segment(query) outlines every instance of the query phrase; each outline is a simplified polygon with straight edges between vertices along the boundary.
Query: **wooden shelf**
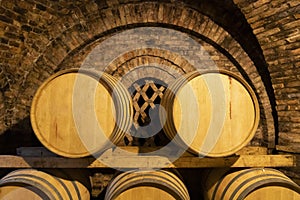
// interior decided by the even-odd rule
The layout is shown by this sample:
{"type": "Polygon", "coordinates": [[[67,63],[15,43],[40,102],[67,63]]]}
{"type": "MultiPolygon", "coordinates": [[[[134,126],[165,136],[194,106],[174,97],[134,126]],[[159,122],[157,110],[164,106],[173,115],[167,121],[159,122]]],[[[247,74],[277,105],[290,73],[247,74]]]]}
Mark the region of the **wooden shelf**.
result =
{"type": "Polygon", "coordinates": [[[141,149],[136,147],[123,147],[118,150],[112,149],[107,150],[99,159],[97,159],[90,157],[75,159],[59,157],[51,154],[45,154],[41,155],[41,151],[34,150],[31,156],[29,153],[23,150],[23,155],[0,155],[0,168],[119,168],[117,169],[124,168],[197,168],[220,167],[296,167],[296,157],[293,155],[271,155],[263,154],[267,151],[260,147],[248,147],[239,152],[234,156],[218,158],[210,158],[206,157],[202,158],[191,155],[189,153],[185,153],[177,159],[173,157],[168,158],[163,156],[147,154],[147,156],[140,156],[141,149]]]}
{"type": "Polygon", "coordinates": [[[0,168],[161,168],[197,168],[220,167],[296,167],[296,161],[295,156],[291,155],[242,155],[223,158],[209,158],[187,157],[180,157],[175,162],[171,163],[168,158],[156,156],[146,156],[142,157],[138,156],[125,157],[119,156],[104,159],[100,161],[93,158],[87,158],[73,159],[58,157],[26,157],[7,155],[0,155],[0,168]]]}

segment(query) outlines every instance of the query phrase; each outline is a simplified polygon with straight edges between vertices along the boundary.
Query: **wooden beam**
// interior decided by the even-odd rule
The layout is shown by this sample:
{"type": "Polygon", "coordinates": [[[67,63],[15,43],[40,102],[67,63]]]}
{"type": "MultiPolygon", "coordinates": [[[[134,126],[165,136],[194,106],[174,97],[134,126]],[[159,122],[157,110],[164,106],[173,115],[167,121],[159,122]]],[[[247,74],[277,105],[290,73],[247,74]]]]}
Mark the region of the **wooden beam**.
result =
{"type": "Polygon", "coordinates": [[[234,156],[222,158],[205,158],[199,159],[195,158],[183,157],[174,162],[174,165],[179,168],[185,168],[186,165],[190,168],[213,167],[295,167],[296,165],[296,160],[295,156],[291,155],[241,155],[239,156],[234,156]]]}
{"type": "Polygon", "coordinates": [[[42,147],[26,147],[17,149],[19,156],[7,155],[0,155],[0,168],[195,168],[218,167],[294,167],[296,164],[296,156],[290,155],[267,155],[267,148],[263,147],[253,147],[249,146],[244,148],[238,152],[234,156],[217,158],[207,158],[209,157],[200,158],[185,151],[178,159],[173,149],[165,149],[163,153],[167,154],[168,158],[157,151],[157,147],[152,148],[130,147],[122,147],[109,149],[105,152],[97,159],[90,157],[74,159],[60,157],[50,152],[46,149],[42,147]],[[141,156],[142,153],[145,156],[141,156]]]}
{"type": "Polygon", "coordinates": [[[0,168],[119,168],[175,168],[196,168],[219,167],[294,167],[296,164],[296,158],[292,155],[244,155],[219,158],[180,157],[172,163],[169,158],[158,156],[112,156],[102,157],[100,161],[91,157],[86,158],[74,159],[58,157],[26,157],[7,155],[0,155],[0,168]]]}
{"type": "Polygon", "coordinates": [[[276,150],[279,151],[293,153],[300,153],[300,144],[297,143],[289,146],[277,145],[276,146],[276,150]]]}
{"type": "Polygon", "coordinates": [[[268,153],[268,149],[267,147],[253,146],[247,146],[243,148],[234,154],[238,155],[267,155],[268,153]]]}

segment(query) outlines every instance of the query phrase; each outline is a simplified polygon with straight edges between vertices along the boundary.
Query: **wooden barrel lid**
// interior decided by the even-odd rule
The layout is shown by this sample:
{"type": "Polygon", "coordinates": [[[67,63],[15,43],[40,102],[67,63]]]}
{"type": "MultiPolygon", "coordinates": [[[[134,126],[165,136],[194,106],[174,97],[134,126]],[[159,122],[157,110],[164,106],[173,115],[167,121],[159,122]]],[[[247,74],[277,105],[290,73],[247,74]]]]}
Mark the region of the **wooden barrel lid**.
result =
{"type": "Polygon", "coordinates": [[[175,83],[173,95],[165,97],[172,100],[171,104],[166,103],[168,100],[164,100],[164,104],[168,104],[166,109],[168,114],[165,131],[174,138],[177,133],[179,137],[176,137],[177,142],[181,144],[195,154],[199,154],[214,157],[218,157],[230,155],[236,152],[249,143],[256,131],[259,121],[259,106],[254,92],[245,80],[229,72],[221,71],[211,72],[201,74],[194,72],[186,75],[186,80],[181,79],[179,83],[175,83]]]}
{"type": "Polygon", "coordinates": [[[114,79],[107,74],[100,76],[94,72],[86,70],[68,69],[55,74],[45,81],[38,90],[34,97],[31,109],[31,120],[32,126],[36,135],[43,145],[53,152],[60,155],[74,158],[87,156],[100,150],[107,145],[108,140],[114,141],[120,139],[120,135],[124,130],[129,128],[132,112],[129,107],[130,99],[120,92],[121,88],[112,88],[118,84],[114,83],[114,79]],[[113,90],[117,95],[112,95],[113,90]]]}

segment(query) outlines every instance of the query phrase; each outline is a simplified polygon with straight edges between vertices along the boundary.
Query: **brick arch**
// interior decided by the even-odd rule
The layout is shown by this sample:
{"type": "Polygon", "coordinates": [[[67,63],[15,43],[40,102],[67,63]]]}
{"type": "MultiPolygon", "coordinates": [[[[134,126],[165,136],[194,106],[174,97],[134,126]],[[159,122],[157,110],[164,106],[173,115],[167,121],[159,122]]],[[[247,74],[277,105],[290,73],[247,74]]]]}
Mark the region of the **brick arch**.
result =
{"type": "Polygon", "coordinates": [[[171,73],[169,72],[169,68],[168,66],[162,67],[163,66],[157,67],[154,65],[150,64],[148,65],[135,67],[133,68],[122,76],[117,75],[117,76],[120,80],[121,83],[127,88],[133,87],[132,86],[132,84],[139,80],[150,78],[151,79],[155,79],[159,81],[164,83],[164,85],[168,85],[175,81],[179,74],[175,73],[171,73]],[[158,72],[160,75],[157,77],[158,72]]]}
{"type": "Polygon", "coordinates": [[[187,60],[180,55],[166,50],[146,48],[147,49],[139,49],[125,53],[114,60],[104,71],[111,74],[117,78],[128,88],[132,86],[131,84],[140,79],[151,77],[161,81],[168,85],[170,84],[182,75],[188,72],[194,71],[195,69],[187,60]]]}
{"type": "Polygon", "coordinates": [[[187,7],[177,6],[170,3],[144,2],[143,3],[133,3],[129,4],[115,5],[111,8],[108,8],[92,11],[97,14],[89,18],[83,16],[82,19],[78,14],[76,21],[74,16],[67,16],[61,19],[62,25],[66,21],[70,21],[68,27],[64,27],[56,31],[55,38],[41,50],[33,65],[28,76],[34,82],[40,83],[47,75],[53,73],[62,62],[63,64],[64,59],[72,54],[76,54],[81,49],[97,40],[101,40],[119,30],[124,30],[128,28],[148,25],[157,26],[163,26],[176,29],[193,35],[196,37],[200,36],[206,39],[224,52],[244,70],[246,75],[252,83],[259,97],[265,112],[268,135],[267,139],[270,143],[271,148],[274,137],[274,120],[271,114],[272,111],[267,93],[256,67],[247,54],[237,42],[223,28],[207,17],[193,9],[187,7]],[[37,71],[42,74],[37,76],[37,71]],[[147,8],[148,12],[142,12],[147,8]]]}
{"type": "MultiPolygon", "coordinates": [[[[178,54],[167,50],[155,49],[149,48],[144,49],[138,49],[133,51],[127,52],[122,55],[114,60],[105,70],[108,73],[119,76],[125,75],[126,71],[122,73],[117,72],[118,68],[126,67],[128,71],[134,68],[134,67],[150,65],[153,64],[169,66],[172,70],[178,74],[183,74],[195,70],[192,64],[188,62],[185,58],[178,54]]],[[[174,73],[174,78],[179,76],[174,73]]]]}
{"type": "MultiPolygon", "coordinates": [[[[258,0],[254,2],[250,2],[246,0],[233,0],[244,15],[249,25],[252,29],[262,49],[263,54],[268,66],[274,92],[274,101],[276,101],[276,109],[278,116],[278,127],[276,141],[278,151],[297,153],[299,154],[300,145],[299,141],[300,125],[300,114],[299,110],[300,100],[300,84],[299,45],[299,18],[300,2],[292,0],[274,1],[268,1],[258,0]]],[[[300,168],[299,167],[280,169],[300,185],[300,176],[299,178],[300,168]]]]}
{"type": "Polygon", "coordinates": [[[116,70],[111,73],[114,76],[123,81],[123,77],[128,75],[129,74],[135,73],[135,74],[131,76],[133,82],[143,77],[150,76],[154,78],[158,79],[165,82],[169,84],[174,80],[179,77],[179,76],[184,74],[180,67],[175,65],[169,61],[168,60],[150,55],[141,55],[143,56],[138,56],[130,59],[126,61],[117,67],[116,70]],[[163,76],[157,72],[159,72],[160,68],[164,74],[168,74],[168,76],[163,76]],[[155,78],[155,71],[159,74],[157,74],[155,78]],[[152,70],[148,70],[148,68],[152,68],[152,70]],[[142,70],[144,69],[145,71],[142,70]]]}
{"type": "Polygon", "coordinates": [[[234,1],[244,14],[249,24],[252,28],[263,51],[263,54],[267,63],[274,90],[277,108],[279,122],[278,127],[279,136],[277,142],[282,145],[285,145],[289,143],[294,143],[294,139],[298,137],[299,131],[299,117],[298,106],[300,102],[298,101],[299,97],[299,77],[296,76],[299,75],[299,15],[297,18],[297,13],[299,13],[299,2],[295,1],[287,0],[279,2],[267,1],[267,2],[259,0],[251,4],[244,0],[234,1]]]}

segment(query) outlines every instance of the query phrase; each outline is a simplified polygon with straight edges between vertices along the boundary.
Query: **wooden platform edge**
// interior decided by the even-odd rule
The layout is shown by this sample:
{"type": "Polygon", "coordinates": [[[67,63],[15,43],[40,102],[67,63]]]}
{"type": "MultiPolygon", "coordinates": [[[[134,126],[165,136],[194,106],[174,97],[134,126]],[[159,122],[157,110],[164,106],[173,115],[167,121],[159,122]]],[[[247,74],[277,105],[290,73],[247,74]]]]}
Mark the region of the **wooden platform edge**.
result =
{"type": "MultiPolygon", "coordinates": [[[[158,150],[162,148],[163,147],[148,147],[128,146],[119,146],[116,148],[112,148],[108,149],[105,153],[112,154],[124,155],[124,151],[129,153],[139,155],[137,154],[144,153],[151,154],[152,151],[156,154],[154,155],[159,155],[159,154],[158,150]]],[[[52,157],[58,156],[50,151],[44,147],[20,147],[16,149],[17,155],[22,156],[30,157],[31,155],[32,157],[39,156],[37,157],[44,156],[49,156],[47,157],[54,156],[52,157]]],[[[252,146],[246,146],[234,154],[239,155],[266,155],[268,154],[268,150],[266,147],[252,146]]],[[[164,151],[163,152],[168,154],[169,155],[176,154],[172,148],[164,147],[164,151]]],[[[191,156],[195,156],[194,155],[186,151],[185,152],[181,152],[181,157],[191,156]]]]}
{"type": "Polygon", "coordinates": [[[118,169],[125,168],[197,168],[220,167],[296,167],[296,157],[293,155],[240,155],[222,158],[211,158],[203,157],[205,158],[193,157],[181,157],[177,159],[158,156],[107,156],[97,159],[91,157],[76,159],[57,157],[30,157],[6,155],[0,155],[0,168],[114,168],[118,169]]]}

